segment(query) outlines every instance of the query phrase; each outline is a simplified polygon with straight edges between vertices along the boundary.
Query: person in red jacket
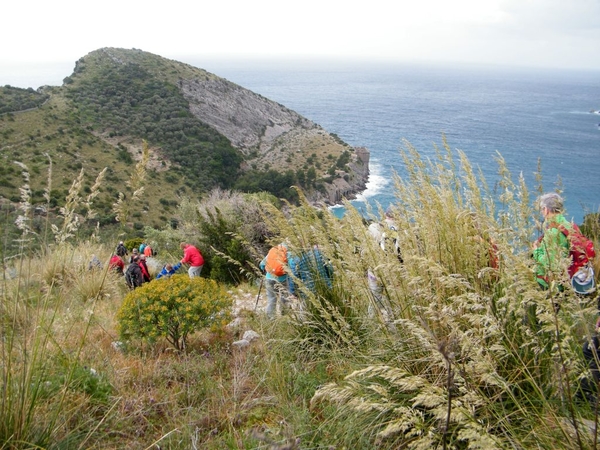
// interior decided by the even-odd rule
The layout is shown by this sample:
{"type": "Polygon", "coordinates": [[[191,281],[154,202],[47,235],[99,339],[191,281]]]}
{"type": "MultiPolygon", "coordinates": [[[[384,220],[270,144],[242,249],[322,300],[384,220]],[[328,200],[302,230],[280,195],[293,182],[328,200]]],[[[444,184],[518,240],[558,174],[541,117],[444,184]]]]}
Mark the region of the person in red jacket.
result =
{"type": "Polygon", "coordinates": [[[116,254],[114,254],[111,258],[109,262],[109,268],[119,275],[123,275],[124,267],[124,263],[120,256],[116,254]]]}
{"type": "Polygon", "coordinates": [[[138,264],[140,267],[142,274],[144,284],[145,283],[151,281],[151,279],[146,261],[146,259],[145,255],[140,255],[138,258],[138,264]]]}
{"type": "Polygon", "coordinates": [[[189,264],[190,266],[188,270],[189,277],[192,278],[196,276],[200,276],[201,271],[204,264],[204,259],[202,255],[198,249],[194,246],[185,242],[181,242],[180,247],[185,254],[180,262],[183,264],[189,264]]]}

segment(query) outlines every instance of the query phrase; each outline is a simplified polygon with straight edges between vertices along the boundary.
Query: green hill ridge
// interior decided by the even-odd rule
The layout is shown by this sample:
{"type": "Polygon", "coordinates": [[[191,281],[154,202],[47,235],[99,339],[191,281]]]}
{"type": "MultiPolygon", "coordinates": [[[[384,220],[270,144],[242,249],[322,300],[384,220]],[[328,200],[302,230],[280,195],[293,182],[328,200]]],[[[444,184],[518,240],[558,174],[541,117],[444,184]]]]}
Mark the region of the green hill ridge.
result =
{"type": "Polygon", "coordinates": [[[179,197],[198,197],[216,187],[250,192],[267,191],[279,197],[293,199],[295,193],[289,187],[296,184],[304,189],[311,200],[331,204],[363,190],[368,176],[368,150],[353,148],[319,126],[284,106],[199,68],[136,49],[103,48],[92,52],[77,61],[73,72],[60,87],[44,86],[37,91],[6,86],[0,89],[0,146],[3,162],[0,166],[0,195],[5,203],[19,201],[20,169],[13,161],[26,163],[31,173],[32,203],[46,203],[43,194],[47,184],[47,167],[52,162],[51,206],[59,206],[70,186],[81,170],[85,170],[85,189],[89,190],[97,174],[107,166],[106,185],[95,202],[102,224],[113,221],[112,205],[120,192],[131,195],[127,181],[141,155],[142,143],[147,142],[150,152],[149,177],[144,198],[133,215],[133,221],[157,227],[170,218],[179,197]]]}

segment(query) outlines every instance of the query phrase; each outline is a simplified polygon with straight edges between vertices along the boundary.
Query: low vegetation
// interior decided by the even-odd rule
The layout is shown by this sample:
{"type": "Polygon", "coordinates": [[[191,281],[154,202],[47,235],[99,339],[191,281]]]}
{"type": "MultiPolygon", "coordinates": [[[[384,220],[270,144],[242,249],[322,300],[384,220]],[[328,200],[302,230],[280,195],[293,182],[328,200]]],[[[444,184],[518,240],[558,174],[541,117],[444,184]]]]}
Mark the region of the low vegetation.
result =
{"type": "Polygon", "coordinates": [[[117,315],[121,339],[127,342],[137,338],[146,343],[153,344],[160,338],[164,338],[178,351],[185,350],[189,334],[204,328],[214,327],[221,330],[229,322],[232,303],[231,297],[222,286],[218,285],[216,281],[197,277],[192,279],[185,275],[174,275],[157,282],[144,284],[131,292],[125,297],[117,315]]]}
{"type": "MultiPolygon", "coordinates": [[[[144,227],[144,239],[159,251],[152,271],[180,258],[179,241],[195,242],[208,257],[202,279],[191,282],[184,273],[129,292],[122,278],[107,269],[116,238],[80,240],[76,232],[46,241],[34,255],[25,251],[33,233],[26,195],[21,199],[21,217],[14,258],[5,257],[2,284],[2,379],[0,437],[3,448],[264,448],[274,449],[519,448],[597,448],[598,406],[578,398],[579,384],[590,373],[581,352],[582,343],[594,336],[597,296],[579,297],[567,286],[565,261],[557,275],[567,288],[542,292],[537,286],[528,249],[538,230],[533,196],[522,181],[513,179],[499,156],[500,196],[491,196],[463,154],[444,149],[431,161],[425,161],[408,143],[402,153],[409,175],[395,180],[397,199],[386,213],[394,217],[401,254],[386,252],[368,235],[366,219],[383,221],[384,211],[372,211],[367,219],[348,204],[344,219],[310,205],[299,190],[299,206],[282,205],[267,195],[250,195],[218,190],[198,201],[182,199],[177,208],[177,227],[144,227]],[[264,298],[257,264],[271,245],[284,240],[294,253],[317,245],[333,266],[333,287],[311,290],[301,285],[292,313],[269,322],[262,313],[264,298]],[[374,272],[382,286],[383,303],[376,303],[367,285],[366,270],[374,272]],[[221,320],[220,311],[235,312],[237,325],[210,327],[221,320]],[[261,336],[244,348],[233,345],[249,329],[261,336]],[[87,270],[92,255],[97,255],[104,267],[87,270]],[[145,316],[142,308],[161,312],[145,316]],[[201,309],[186,312],[175,305],[201,309]]],[[[599,214],[587,215],[584,230],[599,245],[599,214]]],[[[58,236],[61,228],[50,228],[49,235],[58,236]]]]}
{"type": "Polygon", "coordinates": [[[48,98],[48,95],[36,91],[31,88],[27,89],[20,89],[9,86],[5,86],[0,92],[0,114],[10,113],[16,111],[21,111],[41,106],[48,98]]]}

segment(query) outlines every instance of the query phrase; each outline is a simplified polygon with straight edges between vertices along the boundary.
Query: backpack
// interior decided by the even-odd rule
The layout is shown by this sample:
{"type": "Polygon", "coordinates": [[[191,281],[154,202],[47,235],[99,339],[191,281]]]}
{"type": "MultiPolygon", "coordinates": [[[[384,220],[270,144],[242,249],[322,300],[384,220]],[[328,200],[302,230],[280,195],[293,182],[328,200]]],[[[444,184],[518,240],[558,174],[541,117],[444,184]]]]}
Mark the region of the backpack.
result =
{"type": "Polygon", "coordinates": [[[552,224],[551,227],[558,229],[568,240],[570,245],[569,254],[572,262],[568,269],[569,276],[575,291],[582,294],[586,294],[592,291],[595,287],[594,273],[593,268],[590,262],[595,256],[595,249],[592,241],[582,234],[579,228],[576,224],[572,224],[571,230],[562,225],[552,224]]]}
{"type": "Polygon", "coordinates": [[[266,257],[266,261],[265,268],[266,272],[279,277],[286,274],[285,267],[288,261],[287,258],[287,249],[284,245],[279,245],[270,249],[266,257]]]}
{"type": "Polygon", "coordinates": [[[142,284],[140,282],[139,275],[135,272],[142,272],[138,265],[134,262],[129,265],[125,273],[125,280],[127,285],[130,289],[134,289],[142,284]]]}
{"type": "Polygon", "coordinates": [[[369,225],[368,230],[370,234],[378,243],[382,250],[392,253],[393,252],[401,263],[403,263],[403,258],[399,243],[397,227],[388,222],[387,224],[375,222],[369,225]]]}
{"type": "Polygon", "coordinates": [[[120,244],[119,244],[116,249],[116,253],[117,255],[122,257],[126,255],[127,253],[126,247],[124,245],[120,244]]]}

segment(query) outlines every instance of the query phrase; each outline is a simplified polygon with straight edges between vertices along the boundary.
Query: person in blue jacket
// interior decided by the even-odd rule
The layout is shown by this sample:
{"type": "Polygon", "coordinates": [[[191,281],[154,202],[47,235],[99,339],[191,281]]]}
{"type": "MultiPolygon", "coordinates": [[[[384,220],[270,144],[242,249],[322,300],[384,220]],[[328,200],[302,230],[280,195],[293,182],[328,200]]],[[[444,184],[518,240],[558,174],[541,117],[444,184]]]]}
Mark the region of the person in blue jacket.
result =
{"type": "Polygon", "coordinates": [[[294,277],[289,277],[289,290],[291,294],[304,299],[305,295],[294,280],[294,278],[302,283],[305,288],[314,293],[320,288],[324,288],[331,289],[332,285],[333,268],[330,263],[326,261],[318,247],[315,245],[311,249],[304,251],[298,256],[292,256],[289,261],[289,268],[294,277]]]}
{"type": "Polygon", "coordinates": [[[174,274],[175,274],[178,269],[180,268],[181,264],[180,262],[174,265],[173,265],[169,263],[166,264],[158,274],[157,273],[156,279],[159,279],[163,277],[169,277],[174,274]]]}

